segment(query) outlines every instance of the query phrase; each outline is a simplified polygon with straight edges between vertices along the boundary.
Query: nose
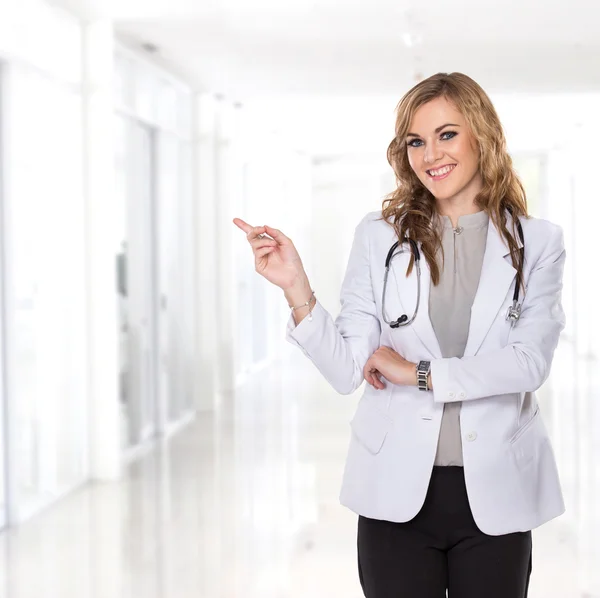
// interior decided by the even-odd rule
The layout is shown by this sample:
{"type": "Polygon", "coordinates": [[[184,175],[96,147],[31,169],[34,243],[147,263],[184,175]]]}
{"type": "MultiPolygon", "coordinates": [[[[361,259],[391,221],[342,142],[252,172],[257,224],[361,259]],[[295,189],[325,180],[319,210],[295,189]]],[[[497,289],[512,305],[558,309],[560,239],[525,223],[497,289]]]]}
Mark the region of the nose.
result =
{"type": "Polygon", "coordinates": [[[442,157],[442,153],[439,149],[435,143],[430,143],[425,146],[424,157],[424,161],[429,164],[433,164],[436,161],[442,157]]]}

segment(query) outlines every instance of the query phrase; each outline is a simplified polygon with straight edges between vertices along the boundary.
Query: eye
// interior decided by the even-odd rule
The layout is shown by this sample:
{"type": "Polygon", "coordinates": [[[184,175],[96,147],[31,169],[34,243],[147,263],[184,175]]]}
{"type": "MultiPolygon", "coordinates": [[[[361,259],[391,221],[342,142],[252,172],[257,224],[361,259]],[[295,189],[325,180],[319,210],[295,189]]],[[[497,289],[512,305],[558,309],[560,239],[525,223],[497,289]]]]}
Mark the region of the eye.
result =
{"type": "Polygon", "coordinates": [[[444,140],[449,140],[453,138],[457,135],[457,132],[451,131],[447,131],[443,133],[442,132],[441,139],[444,140]]]}
{"type": "Polygon", "coordinates": [[[407,146],[410,147],[419,147],[421,146],[423,142],[421,140],[417,139],[412,139],[411,141],[407,142],[407,146]]]}

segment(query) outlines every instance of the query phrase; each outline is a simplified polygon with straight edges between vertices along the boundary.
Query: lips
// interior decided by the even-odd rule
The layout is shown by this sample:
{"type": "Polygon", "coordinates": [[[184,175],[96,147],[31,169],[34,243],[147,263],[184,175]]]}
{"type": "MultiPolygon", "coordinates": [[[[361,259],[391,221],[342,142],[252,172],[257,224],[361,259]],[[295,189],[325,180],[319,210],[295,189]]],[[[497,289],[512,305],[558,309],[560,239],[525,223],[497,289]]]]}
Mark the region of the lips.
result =
{"type": "Polygon", "coordinates": [[[426,171],[428,175],[434,180],[441,180],[449,176],[449,175],[455,168],[457,164],[449,164],[435,169],[431,169],[426,171]]]}

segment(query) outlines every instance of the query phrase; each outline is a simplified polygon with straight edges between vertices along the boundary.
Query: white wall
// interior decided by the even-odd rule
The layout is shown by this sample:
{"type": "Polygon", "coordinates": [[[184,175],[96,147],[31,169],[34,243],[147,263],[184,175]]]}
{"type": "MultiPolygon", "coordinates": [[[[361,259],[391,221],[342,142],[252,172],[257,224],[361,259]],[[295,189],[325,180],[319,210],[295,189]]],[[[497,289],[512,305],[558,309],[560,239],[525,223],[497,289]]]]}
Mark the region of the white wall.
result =
{"type": "Polygon", "coordinates": [[[87,305],[84,227],[81,74],[82,52],[82,31],[77,20],[40,2],[26,1],[17,5],[1,4],[0,9],[0,60],[4,61],[2,85],[2,114],[3,156],[2,173],[4,222],[3,234],[6,335],[6,393],[8,420],[8,467],[9,505],[11,523],[22,521],[86,480],[89,474],[87,336],[86,323],[87,305]]]}

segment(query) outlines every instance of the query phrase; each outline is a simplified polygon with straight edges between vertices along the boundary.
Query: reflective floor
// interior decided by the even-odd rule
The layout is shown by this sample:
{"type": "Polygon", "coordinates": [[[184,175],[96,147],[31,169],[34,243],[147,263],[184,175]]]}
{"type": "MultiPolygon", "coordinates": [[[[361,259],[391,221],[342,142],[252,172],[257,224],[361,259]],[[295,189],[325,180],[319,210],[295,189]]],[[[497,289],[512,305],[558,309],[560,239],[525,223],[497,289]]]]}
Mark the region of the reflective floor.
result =
{"type": "MultiPolygon", "coordinates": [[[[338,494],[349,429],[348,424],[358,397],[336,396],[299,352],[293,366],[280,367],[254,375],[234,396],[225,397],[221,416],[203,415],[185,431],[131,467],[127,477],[120,483],[95,485],[84,488],[26,524],[0,535],[0,596],[8,598],[292,598],[362,597],[356,571],[355,516],[338,504],[338,494]]],[[[576,590],[578,577],[575,536],[572,523],[566,516],[534,532],[534,568],[530,598],[572,598],[583,595],[576,590]]]]}

